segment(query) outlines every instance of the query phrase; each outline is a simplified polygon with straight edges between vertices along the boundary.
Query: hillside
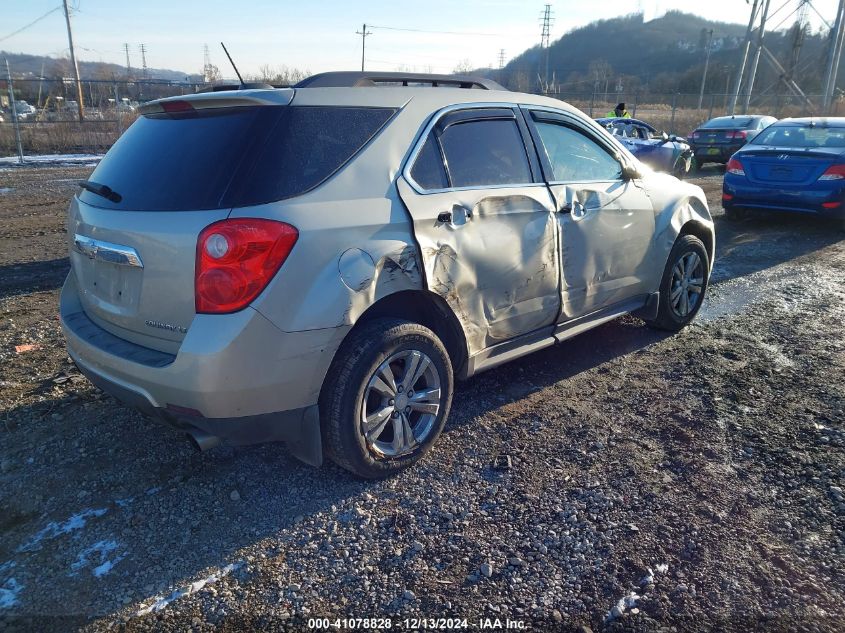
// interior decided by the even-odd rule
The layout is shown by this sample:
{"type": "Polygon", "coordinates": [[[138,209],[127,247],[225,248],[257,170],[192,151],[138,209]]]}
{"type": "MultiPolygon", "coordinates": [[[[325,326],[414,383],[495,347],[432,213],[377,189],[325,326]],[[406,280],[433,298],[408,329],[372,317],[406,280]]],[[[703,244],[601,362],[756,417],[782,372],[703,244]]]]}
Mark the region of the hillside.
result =
{"type": "MultiPolygon", "coordinates": [[[[552,43],[549,52],[549,73],[565,91],[592,91],[595,84],[603,91],[607,83],[612,92],[617,82],[627,91],[634,89],[655,92],[695,92],[699,90],[706,43],[706,31],[713,28],[713,41],[707,92],[724,92],[736,70],[745,32],[743,24],[710,21],[697,16],[671,10],[660,18],[645,23],[642,14],[634,14],[612,19],[598,21],[571,31],[552,43]]],[[[544,65],[543,52],[535,46],[513,59],[503,70],[488,73],[512,88],[525,89],[537,84],[538,71],[542,75],[544,65]]],[[[805,33],[797,69],[802,87],[811,92],[820,90],[826,35],[805,33]]],[[[766,33],[765,44],[786,67],[789,62],[793,35],[790,29],[766,33]]],[[[778,81],[778,75],[762,60],[758,72],[759,85],[767,85],[778,81]]]]}
{"type": "MultiPolygon", "coordinates": [[[[49,78],[60,77],[68,77],[72,75],[69,59],[0,51],[0,59],[7,58],[14,77],[38,77],[44,67],[44,76],[49,78]]],[[[79,63],[80,74],[83,79],[116,79],[120,80],[128,78],[126,67],[111,63],[86,61],[82,59],[79,63]]],[[[149,68],[146,75],[150,79],[173,81],[201,81],[201,76],[174,70],[149,68]]],[[[132,68],[132,74],[134,78],[140,78],[142,74],[141,68],[132,68]]]]}

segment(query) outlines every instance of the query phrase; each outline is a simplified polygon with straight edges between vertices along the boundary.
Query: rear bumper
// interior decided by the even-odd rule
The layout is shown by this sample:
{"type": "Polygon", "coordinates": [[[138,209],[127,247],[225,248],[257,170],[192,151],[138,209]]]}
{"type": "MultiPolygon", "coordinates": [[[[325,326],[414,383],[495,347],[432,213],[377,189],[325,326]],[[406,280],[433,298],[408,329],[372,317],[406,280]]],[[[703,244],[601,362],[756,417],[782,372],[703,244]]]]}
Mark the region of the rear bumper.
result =
{"type": "Polygon", "coordinates": [[[744,145],[739,144],[733,145],[708,145],[692,146],[695,157],[699,165],[706,162],[723,163],[727,163],[732,155],[744,145]]]}
{"type": "Polygon", "coordinates": [[[319,424],[316,407],[322,382],[346,328],[335,328],[293,333],[283,332],[251,307],[230,315],[197,315],[176,355],[170,355],[139,346],[111,335],[86,317],[79,301],[75,278],[71,271],[62,290],[60,302],[60,316],[69,354],[80,369],[94,384],[123,402],[149,415],[184,429],[196,428],[237,445],[280,440],[289,442],[296,455],[313,464],[319,452],[319,424]]]}
{"type": "Polygon", "coordinates": [[[800,187],[790,188],[778,188],[755,185],[743,177],[733,177],[726,175],[723,185],[723,194],[729,195],[730,199],[723,197],[722,204],[724,208],[743,208],[768,211],[811,214],[834,219],[845,219],[845,187],[834,190],[814,190],[800,187]],[[822,206],[826,203],[830,204],[839,203],[839,207],[829,208],[822,206]]]}

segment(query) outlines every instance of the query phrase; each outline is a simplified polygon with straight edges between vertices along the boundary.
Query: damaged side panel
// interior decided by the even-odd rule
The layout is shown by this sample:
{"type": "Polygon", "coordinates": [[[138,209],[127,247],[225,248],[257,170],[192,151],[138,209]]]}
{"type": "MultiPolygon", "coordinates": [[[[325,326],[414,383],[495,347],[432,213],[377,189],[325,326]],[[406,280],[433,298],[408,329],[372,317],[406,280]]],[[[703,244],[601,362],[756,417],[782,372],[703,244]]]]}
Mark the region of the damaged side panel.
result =
{"type": "Polygon", "coordinates": [[[415,234],[421,250],[427,288],[445,299],[462,324],[470,356],[490,346],[554,323],[560,307],[558,291],[559,277],[556,223],[550,196],[545,185],[495,189],[461,190],[424,194],[417,193],[402,177],[398,183],[400,195],[413,217],[415,234]]]}

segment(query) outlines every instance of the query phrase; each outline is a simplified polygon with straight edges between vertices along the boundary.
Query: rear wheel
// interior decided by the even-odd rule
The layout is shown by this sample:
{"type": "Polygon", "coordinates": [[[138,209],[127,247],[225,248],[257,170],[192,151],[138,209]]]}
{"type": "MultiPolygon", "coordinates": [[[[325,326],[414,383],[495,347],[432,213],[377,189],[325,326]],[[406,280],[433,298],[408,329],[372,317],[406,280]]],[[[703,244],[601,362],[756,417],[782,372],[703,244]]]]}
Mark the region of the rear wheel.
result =
{"type": "Polygon", "coordinates": [[[745,210],[734,207],[728,207],[724,209],[726,218],[732,221],[736,221],[744,219],[747,217],[747,213],[745,210]]]}
{"type": "Polygon", "coordinates": [[[453,390],[453,373],[447,351],[435,333],[422,325],[395,319],[375,319],[350,335],[340,348],[330,370],[321,394],[320,409],[324,448],[328,457],[341,466],[364,478],[378,478],[394,474],[419,461],[439,436],[449,412],[453,390]]]}
{"type": "Polygon", "coordinates": [[[671,251],[665,268],[660,288],[660,297],[657,317],[647,323],[654,327],[671,331],[679,331],[693,320],[701,307],[708,286],[709,260],[707,251],[701,240],[692,235],[682,235],[676,242],[671,251]]]}

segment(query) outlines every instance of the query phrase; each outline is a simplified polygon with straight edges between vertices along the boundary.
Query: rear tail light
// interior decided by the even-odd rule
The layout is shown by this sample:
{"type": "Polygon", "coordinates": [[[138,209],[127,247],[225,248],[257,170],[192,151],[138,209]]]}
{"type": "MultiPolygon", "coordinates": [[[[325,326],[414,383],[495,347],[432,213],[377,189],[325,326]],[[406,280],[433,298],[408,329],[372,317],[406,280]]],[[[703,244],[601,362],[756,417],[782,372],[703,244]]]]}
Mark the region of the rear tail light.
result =
{"type": "Polygon", "coordinates": [[[691,136],[692,139],[697,139],[701,137],[702,135],[700,131],[697,130],[693,132],[691,136]]]}
{"type": "Polygon", "coordinates": [[[845,178],[845,164],[837,164],[829,167],[817,180],[823,181],[840,180],[845,178]]]}
{"type": "Polygon", "coordinates": [[[197,313],[218,314],[235,312],[244,308],[261,293],[285,261],[298,238],[298,230],[287,223],[263,219],[245,218],[223,220],[210,225],[203,230],[198,237],[195,276],[195,305],[197,313]]]}
{"type": "Polygon", "coordinates": [[[745,176],[744,168],[742,164],[739,160],[735,158],[731,158],[726,166],[726,172],[734,175],[745,176]]]}
{"type": "Polygon", "coordinates": [[[160,104],[163,110],[168,113],[177,113],[194,111],[193,105],[187,101],[181,100],[174,101],[165,101],[160,104]]]}
{"type": "Polygon", "coordinates": [[[727,193],[723,193],[722,196],[722,200],[725,201],[730,201],[732,200],[734,196],[731,194],[727,193]]]}
{"type": "Polygon", "coordinates": [[[842,205],[842,201],[836,201],[834,202],[828,202],[822,203],[822,207],[826,209],[834,209],[838,208],[842,205]]]}
{"type": "Polygon", "coordinates": [[[730,139],[741,140],[747,140],[748,131],[744,130],[739,130],[737,131],[730,131],[726,132],[726,138],[730,139]]]}

